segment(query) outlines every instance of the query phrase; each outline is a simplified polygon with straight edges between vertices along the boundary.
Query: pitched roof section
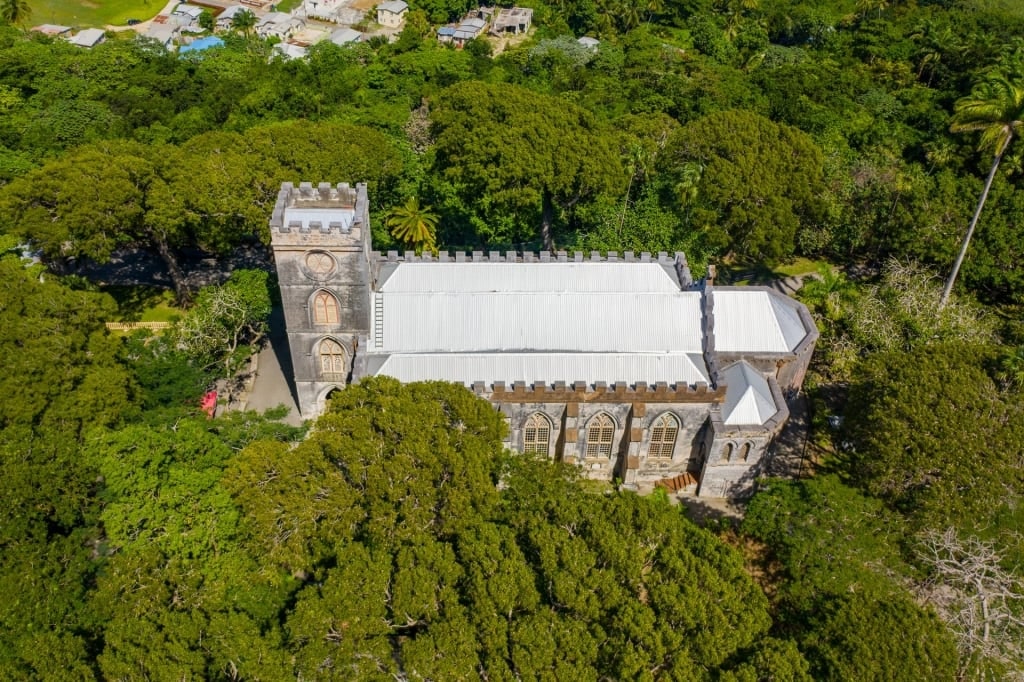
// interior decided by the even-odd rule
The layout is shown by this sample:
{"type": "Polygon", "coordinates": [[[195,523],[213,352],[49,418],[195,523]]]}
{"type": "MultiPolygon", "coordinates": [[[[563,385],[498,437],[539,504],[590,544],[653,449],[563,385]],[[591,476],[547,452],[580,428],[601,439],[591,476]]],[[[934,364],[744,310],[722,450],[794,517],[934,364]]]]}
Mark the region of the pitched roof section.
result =
{"type": "Polygon", "coordinates": [[[656,262],[562,262],[504,263],[498,262],[462,263],[412,262],[398,264],[394,272],[377,288],[381,293],[426,292],[541,292],[545,293],[562,292],[598,293],[605,292],[651,292],[678,293],[682,286],[669,269],[656,262]]]}
{"type": "Polygon", "coordinates": [[[459,354],[455,353],[414,353],[410,354],[370,355],[367,374],[391,376],[405,382],[443,379],[468,385],[476,381],[494,382],[503,381],[509,385],[516,381],[540,381],[546,385],[559,381],[570,383],[580,380],[591,383],[604,381],[610,384],[620,381],[631,383],[646,381],[652,385],[659,381],[691,385],[709,381],[701,354],[670,353],[666,354],[542,353],[459,354]]]}
{"type": "Polygon", "coordinates": [[[714,318],[715,350],[724,352],[791,353],[810,331],[805,328],[795,306],[785,298],[773,295],[764,290],[748,290],[744,288],[716,288],[712,290],[714,318]]]}
{"type": "Polygon", "coordinates": [[[702,315],[700,291],[684,291],[659,263],[591,263],[400,263],[374,293],[371,351],[388,353],[553,352],[588,353],[702,353],[702,315]]]}
{"type": "Polygon", "coordinates": [[[727,387],[725,403],[722,410],[724,424],[733,426],[754,425],[762,425],[777,412],[777,407],[771,393],[767,379],[747,363],[741,361],[730,366],[722,372],[727,387]]]}

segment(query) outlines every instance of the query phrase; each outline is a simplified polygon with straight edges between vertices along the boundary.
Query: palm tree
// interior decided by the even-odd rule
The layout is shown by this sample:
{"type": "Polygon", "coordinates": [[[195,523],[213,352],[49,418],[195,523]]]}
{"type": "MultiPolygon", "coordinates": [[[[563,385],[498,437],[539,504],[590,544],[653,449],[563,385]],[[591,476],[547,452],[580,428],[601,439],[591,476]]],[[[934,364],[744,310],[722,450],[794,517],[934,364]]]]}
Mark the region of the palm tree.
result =
{"type": "Polygon", "coordinates": [[[1019,76],[1011,78],[1004,75],[996,75],[983,82],[967,97],[961,99],[955,104],[951,132],[982,132],[978,149],[993,152],[993,161],[981,195],[949,277],[946,282],[939,305],[940,309],[946,305],[1002,158],[1014,136],[1024,124],[1024,81],[1019,76]]]}
{"type": "Polygon", "coordinates": [[[20,25],[26,23],[32,11],[28,0],[0,0],[0,19],[11,25],[20,25]]]}
{"type": "Polygon", "coordinates": [[[386,223],[391,229],[392,235],[397,239],[413,246],[419,254],[426,248],[432,252],[436,251],[436,228],[438,221],[438,216],[430,211],[429,207],[421,207],[417,198],[413,197],[407,200],[405,204],[392,210],[386,223]]]}
{"type": "Polygon", "coordinates": [[[242,31],[247,38],[250,34],[251,30],[255,27],[257,20],[256,14],[249,10],[242,10],[234,15],[231,20],[231,25],[233,29],[242,31]]]}

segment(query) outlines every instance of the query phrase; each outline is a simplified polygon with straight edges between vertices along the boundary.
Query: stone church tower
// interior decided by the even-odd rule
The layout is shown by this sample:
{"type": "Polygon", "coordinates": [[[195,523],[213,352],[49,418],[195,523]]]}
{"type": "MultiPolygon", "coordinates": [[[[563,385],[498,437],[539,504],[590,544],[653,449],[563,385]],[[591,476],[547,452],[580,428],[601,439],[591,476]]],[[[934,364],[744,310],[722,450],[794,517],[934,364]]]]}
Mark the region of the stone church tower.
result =
{"type": "Polygon", "coordinates": [[[316,415],[330,391],[344,387],[356,349],[357,339],[368,334],[370,326],[370,277],[368,263],[370,232],[366,184],[357,185],[320,183],[317,187],[305,182],[296,187],[291,183],[283,183],[270,223],[272,247],[278,276],[299,407],[304,419],[316,415]]]}

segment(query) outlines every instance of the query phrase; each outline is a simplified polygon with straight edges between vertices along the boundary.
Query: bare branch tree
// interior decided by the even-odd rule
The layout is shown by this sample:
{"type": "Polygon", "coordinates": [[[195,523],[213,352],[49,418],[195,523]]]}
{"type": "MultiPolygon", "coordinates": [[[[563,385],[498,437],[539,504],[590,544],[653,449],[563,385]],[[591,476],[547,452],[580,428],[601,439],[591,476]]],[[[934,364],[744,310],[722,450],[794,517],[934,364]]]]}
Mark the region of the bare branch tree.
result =
{"type": "Polygon", "coordinates": [[[982,657],[1006,666],[1015,673],[1014,679],[1024,679],[1024,579],[1002,566],[1002,558],[994,542],[959,535],[955,529],[949,528],[943,531],[930,530],[923,533],[916,555],[929,570],[928,578],[918,585],[918,593],[923,602],[932,606],[956,636],[963,660],[967,661],[982,657]]]}

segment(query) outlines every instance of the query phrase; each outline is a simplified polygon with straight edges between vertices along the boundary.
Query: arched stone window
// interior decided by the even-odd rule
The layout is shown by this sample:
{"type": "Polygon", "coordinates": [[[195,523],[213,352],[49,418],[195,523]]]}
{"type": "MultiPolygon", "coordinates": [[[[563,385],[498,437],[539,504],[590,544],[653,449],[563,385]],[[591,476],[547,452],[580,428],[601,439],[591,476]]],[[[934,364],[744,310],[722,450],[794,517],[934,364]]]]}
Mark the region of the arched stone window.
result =
{"type": "Polygon", "coordinates": [[[648,452],[648,457],[672,457],[674,450],[675,444],[679,429],[679,422],[674,415],[667,413],[657,419],[651,428],[648,452]]]}
{"type": "Polygon", "coordinates": [[[319,325],[337,325],[339,322],[339,307],[338,302],[334,295],[326,291],[320,291],[314,296],[313,307],[313,323],[319,325]]]}
{"type": "Polygon", "coordinates": [[[524,441],[523,452],[527,454],[541,454],[547,456],[549,453],[549,446],[551,431],[551,424],[547,417],[540,413],[533,413],[527,419],[524,426],[524,441]]]}
{"type": "Polygon", "coordinates": [[[612,452],[612,445],[615,429],[615,423],[607,413],[601,413],[592,418],[588,424],[587,431],[586,457],[610,457],[612,452]]]}
{"type": "Polygon", "coordinates": [[[732,443],[726,443],[721,452],[720,461],[723,462],[729,462],[731,458],[733,452],[734,446],[732,443]]]}
{"type": "Polygon", "coordinates": [[[752,445],[750,442],[746,442],[740,447],[738,456],[738,460],[744,462],[748,460],[751,450],[752,445]]]}
{"type": "Polygon", "coordinates": [[[318,352],[321,373],[324,378],[331,380],[337,380],[340,376],[342,380],[346,372],[346,366],[347,354],[344,348],[335,340],[329,338],[321,341],[319,345],[318,352]]]}

